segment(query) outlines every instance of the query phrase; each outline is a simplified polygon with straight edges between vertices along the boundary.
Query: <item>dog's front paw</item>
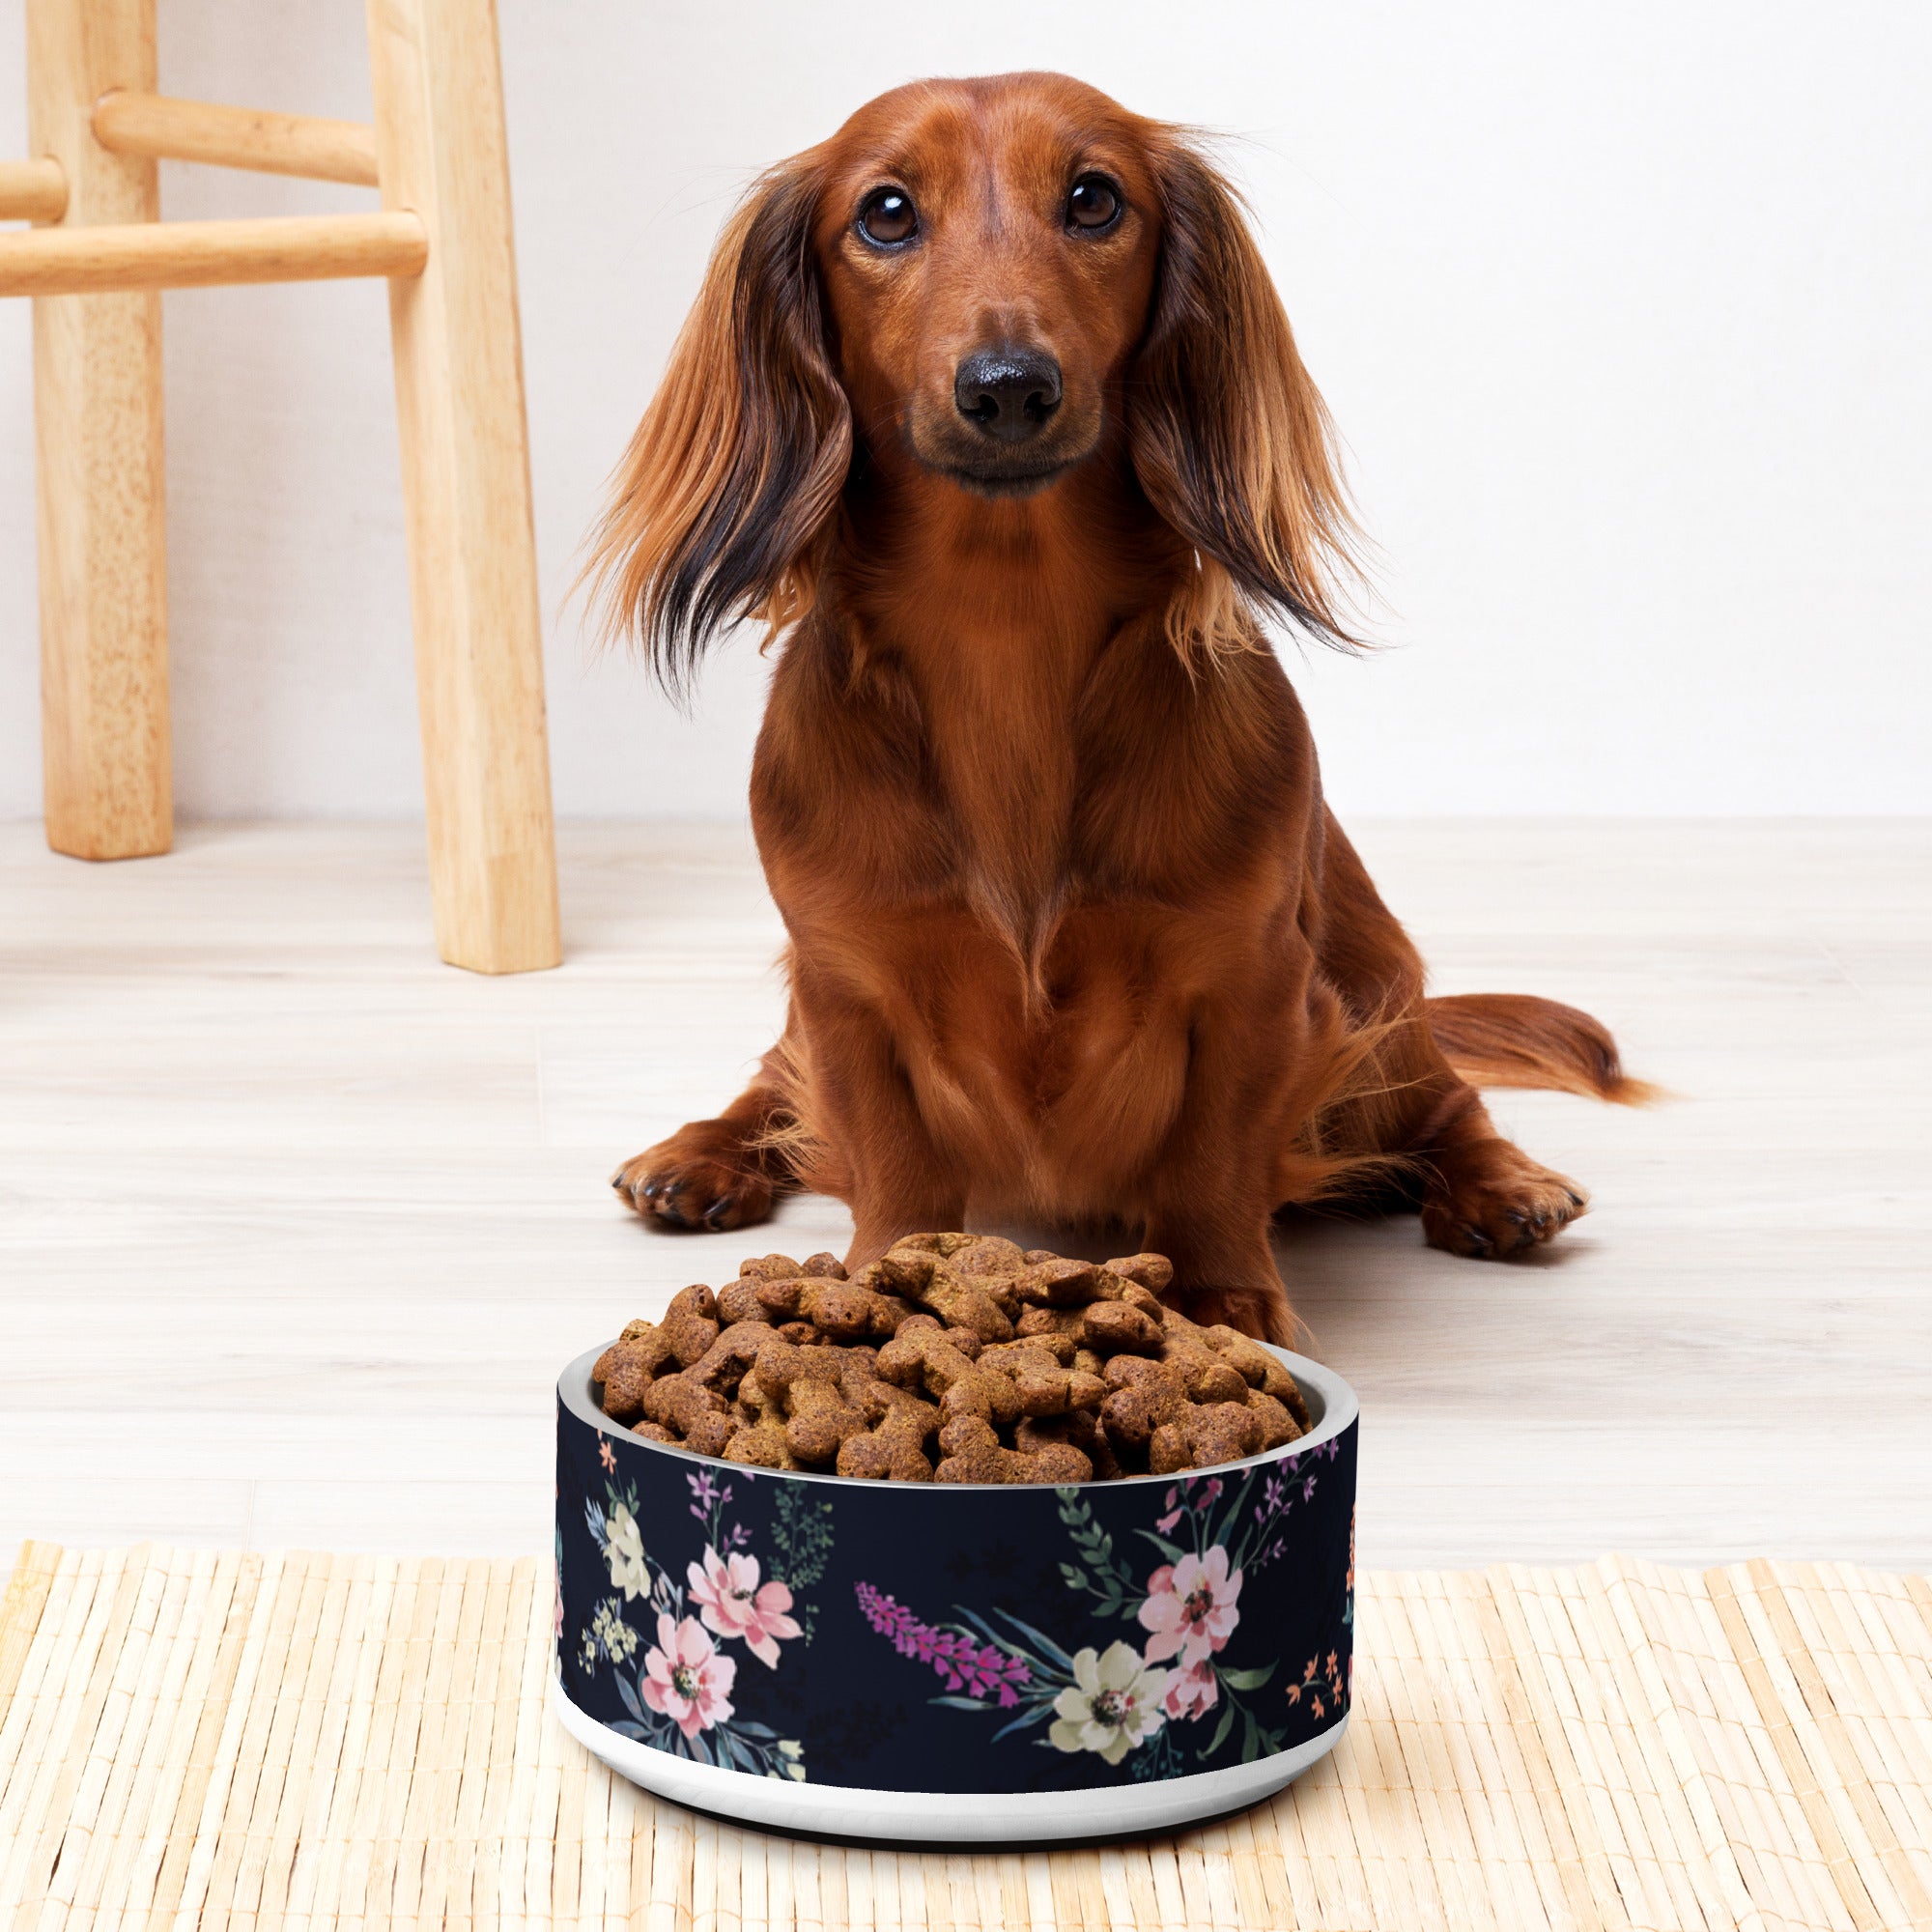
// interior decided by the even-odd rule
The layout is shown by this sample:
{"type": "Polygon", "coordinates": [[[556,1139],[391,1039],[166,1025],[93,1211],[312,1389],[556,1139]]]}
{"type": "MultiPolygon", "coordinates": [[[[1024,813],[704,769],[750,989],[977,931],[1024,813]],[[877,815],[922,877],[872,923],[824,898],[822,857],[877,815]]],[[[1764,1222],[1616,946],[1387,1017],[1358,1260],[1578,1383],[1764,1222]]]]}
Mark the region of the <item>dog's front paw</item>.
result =
{"type": "Polygon", "coordinates": [[[621,1200],[646,1220],[670,1229],[723,1232],[750,1225],[770,1217],[776,1191],[770,1179],[737,1154],[736,1148],[690,1127],[625,1163],[611,1178],[611,1184],[621,1200]]]}
{"type": "Polygon", "coordinates": [[[1427,1242],[1463,1257],[1500,1260],[1523,1254],[1548,1240],[1588,1209],[1588,1195],[1578,1183],[1539,1165],[1508,1141],[1499,1138],[1480,1141],[1438,1157],[1438,1182],[1429,1190],[1420,1214],[1427,1242]]]}

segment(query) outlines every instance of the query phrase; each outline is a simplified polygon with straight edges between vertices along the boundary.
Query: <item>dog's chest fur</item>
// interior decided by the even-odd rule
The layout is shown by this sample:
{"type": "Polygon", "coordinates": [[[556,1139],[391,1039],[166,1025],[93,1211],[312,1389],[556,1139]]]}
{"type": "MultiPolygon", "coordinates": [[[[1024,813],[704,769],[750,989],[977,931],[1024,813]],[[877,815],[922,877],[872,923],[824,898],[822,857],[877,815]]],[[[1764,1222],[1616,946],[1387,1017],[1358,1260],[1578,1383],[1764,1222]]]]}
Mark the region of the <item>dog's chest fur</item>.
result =
{"type": "Polygon", "coordinates": [[[1272,658],[1242,659],[1189,679],[1163,638],[1119,632],[1085,651],[1008,630],[994,637],[930,639],[919,654],[871,647],[855,678],[850,665],[816,661],[811,639],[781,664],[753,779],[753,811],[769,878],[791,932],[795,971],[835,976],[888,1029],[934,1138],[973,1174],[977,1192],[1019,1206],[1087,1197],[1098,1209],[1152,1159],[1184,1105],[1193,1030],[1215,1005],[1282,998],[1299,879],[1265,831],[1314,775],[1298,712],[1272,658]],[[829,789],[805,781],[828,756],[848,781],[829,789]]]}

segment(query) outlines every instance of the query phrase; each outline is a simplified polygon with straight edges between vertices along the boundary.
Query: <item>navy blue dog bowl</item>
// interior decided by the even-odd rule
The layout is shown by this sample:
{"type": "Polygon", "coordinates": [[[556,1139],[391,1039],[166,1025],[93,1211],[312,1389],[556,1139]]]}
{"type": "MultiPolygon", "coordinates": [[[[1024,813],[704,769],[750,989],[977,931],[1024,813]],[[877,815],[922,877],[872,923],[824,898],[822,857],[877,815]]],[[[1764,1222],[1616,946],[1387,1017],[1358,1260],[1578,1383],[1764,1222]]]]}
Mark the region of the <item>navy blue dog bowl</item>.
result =
{"type": "Polygon", "coordinates": [[[635,1435],[600,1412],[589,1378],[602,1346],[573,1361],[558,1382],[555,1710],[568,1730],[619,1774],[673,1801],[759,1826],[863,1837],[979,1843],[1142,1833],[1234,1810],[1274,1792],[1333,1747],[1346,1725],[1350,1696],[1357,1403],[1344,1380],[1309,1359],[1276,1350],[1303,1392],[1314,1427],[1293,1445],[1210,1471],[1059,1487],[898,1484],[740,1467],[635,1435]]]}

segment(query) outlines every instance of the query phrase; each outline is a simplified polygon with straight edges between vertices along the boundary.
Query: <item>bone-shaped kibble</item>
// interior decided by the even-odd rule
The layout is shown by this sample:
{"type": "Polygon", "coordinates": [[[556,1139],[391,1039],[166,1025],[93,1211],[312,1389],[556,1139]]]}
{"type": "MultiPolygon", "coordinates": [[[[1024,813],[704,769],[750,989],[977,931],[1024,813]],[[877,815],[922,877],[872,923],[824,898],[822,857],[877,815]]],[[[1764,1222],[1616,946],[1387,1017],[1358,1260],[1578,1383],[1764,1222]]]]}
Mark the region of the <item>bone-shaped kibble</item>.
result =
{"type": "Polygon", "coordinates": [[[980,1356],[979,1365],[1008,1377],[1015,1387],[1022,1414],[1036,1416],[1064,1413],[1070,1409],[1096,1407],[1107,1392],[1105,1383],[1096,1376],[1061,1364],[1045,1348],[1025,1342],[988,1348],[980,1356]]]}
{"type": "Polygon", "coordinates": [[[1104,1426],[1117,1450],[1144,1451],[1156,1429],[1178,1418],[1189,1405],[1180,1374],[1174,1364],[1120,1354],[1108,1362],[1105,1379],[1112,1392],[1104,1398],[1100,1411],[1104,1426]]]}
{"type": "Polygon", "coordinates": [[[767,1389],[784,1398],[797,1380],[805,1379],[837,1385],[841,1377],[840,1350],[819,1345],[801,1347],[780,1339],[767,1342],[760,1350],[755,1367],[759,1382],[767,1389]]]}
{"type": "Polygon", "coordinates": [[[1158,1254],[1146,1253],[1111,1260],[1103,1264],[1109,1272],[1124,1281],[1139,1285],[1157,1296],[1165,1292],[1173,1281],[1173,1265],[1167,1258],[1158,1254]]]}
{"type": "Polygon", "coordinates": [[[923,1450],[937,1424],[938,1410],[894,1388],[902,1401],[883,1404],[884,1411],[867,1432],[848,1436],[839,1447],[836,1467],[839,1475],[874,1480],[932,1481],[934,1468],[923,1450]]]}
{"type": "Polygon", "coordinates": [[[782,1391],[769,1389],[759,1380],[754,1364],[740,1381],[736,1393],[736,1406],[754,1421],[769,1415],[775,1417],[781,1425],[784,1417],[784,1404],[782,1391]]]}
{"type": "Polygon", "coordinates": [[[1232,1404],[1244,1405],[1249,1391],[1245,1380],[1232,1365],[1216,1357],[1206,1358],[1182,1357],[1180,1365],[1186,1393],[1190,1401],[1196,1404],[1232,1404]]]}
{"type": "Polygon", "coordinates": [[[957,1280],[983,1291],[1009,1321],[1016,1320],[1024,1308],[1016,1293],[1016,1278],[1024,1266],[1024,1259],[1016,1244],[996,1236],[985,1236],[972,1241],[943,1258],[946,1270],[957,1280]]]}
{"type": "Polygon", "coordinates": [[[1013,1324],[984,1284],[954,1275],[941,1258],[922,1250],[896,1248],[861,1272],[856,1279],[883,1293],[899,1296],[935,1315],[949,1326],[967,1327],[986,1342],[1011,1339],[1013,1324]]]}
{"type": "Polygon", "coordinates": [[[767,1321],[771,1319],[769,1313],[759,1293],[765,1285],[765,1276],[742,1274],[716,1292],[720,1321],[726,1326],[749,1321],[767,1321]]]}
{"type": "Polygon", "coordinates": [[[717,1299],[709,1286],[699,1284],[685,1288],[673,1296],[659,1325],[677,1360],[687,1367],[703,1357],[717,1337],[720,1329],[717,1299]]]}
{"type": "Polygon", "coordinates": [[[787,1256],[777,1253],[763,1257],[747,1258],[740,1264],[739,1273],[741,1278],[775,1279],[793,1277],[803,1272],[802,1265],[787,1256]]]}
{"type": "Polygon", "coordinates": [[[1147,1356],[1158,1354],[1164,1343],[1163,1325],[1140,1308],[1125,1301],[1096,1301],[1083,1309],[1079,1339],[1100,1355],[1106,1356],[1123,1352],[1147,1356]]]}
{"type": "Polygon", "coordinates": [[[1019,1394],[1009,1378],[980,1367],[942,1334],[909,1325],[878,1353],[877,1372],[880,1378],[904,1388],[921,1388],[939,1400],[944,1415],[969,1413],[983,1416],[1000,1426],[1010,1426],[1022,1412],[1019,1394]]]}
{"type": "Polygon", "coordinates": [[[1085,1305],[1059,1307],[1040,1305],[1024,1305],[1015,1324],[1016,1336],[1021,1339],[1038,1339],[1059,1335],[1076,1343],[1084,1332],[1085,1305]]]}
{"type": "Polygon", "coordinates": [[[1116,1480],[1124,1472],[1095,1410],[1082,1408],[1048,1417],[1023,1417],[1014,1430],[1014,1447],[1023,1453],[1037,1454],[1055,1445],[1072,1447],[1090,1460],[1094,1479],[1116,1480]]]}
{"type": "Polygon", "coordinates": [[[1244,1404],[1228,1402],[1188,1406],[1178,1419],[1166,1422],[1154,1431],[1150,1442],[1149,1468],[1152,1474],[1166,1474],[1242,1460],[1261,1451],[1263,1432],[1260,1417],[1244,1404]]]}
{"type": "Polygon", "coordinates": [[[897,1237],[892,1244],[894,1251],[920,1252],[931,1254],[943,1260],[973,1246],[983,1237],[960,1232],[918,1233],[897,1237]]]}
{"type": "Polygon", "coordinates": [[[907,1409],[917,1419],[923,1434],[929,1435],[936,1431],[941,1419],[938,1406],[914,1390],[889,1382],[872,1374],[867,1378],[848,1378],[841,1387],[847,1401],[865,1416],[869,1424],[876,1425],[895,1409],[907,1409]]]}
{"type": "Polygon", "coordinates": [[[724,1460],[749,1465],[777,1469],[798,1469],[801,1464],[791,1452],[783,1423],[768,1415],[753,1422],[740,1424],[722,1452],[724,1460]]]}
{"type": "Polygon", "coordinates": [[[748,1321],[723,1328],[704,1355],[685,1371],[693,1379],[730,1396],[755,1362],[763,1343],[777,1338],[777,1331],[766,1324],[748,1321]]]}
{"type": "Polygon", "coordinates": [[[1001,1237],[933,1233],[905,1237],[850,1282],[834,1255],[752,1257],[719,1294],[695,1285],[673,1297],[663,1322],[633,1321],[593,1369],[605,1412],[642,1435],[762,1468],[829,1467],[869,1479],[930,1480],[936,1432],[943,1481],[1082,1481],[1145,1470],[1163,1474],[1240,1460],[1292,1443],[1308,1428],[1307,1404],[1273,1353],[1228,1325],[1202,1326],[1159,1300],[1173,1270],[1160,1255],[1140,1254],[1098,1264],[1019,1248],[1001,1237]]]}
{"type": "Polygon", "coordinates": [[[915,1391],[904,1389],[880,1378],[877,1372],[878,1349],[859,1347],[839,1350],[844,1357],[839,1387],[845,1402],[864,1418],[868,1427],[876,1427],[890,1407],[908,1406],[929,1420],[929,1427],[937,1426],[937,1407],[915,1391]]]}
{"type": "Polygon", "coordinates": [[[1024,1255],[1015,1243],[999,1236],[981,1236],[953,1251],[947,1259],[953,1272],[968,1279],[998,1279],[1010,1277],[1020,1272],[1026,1264],[1024,1255]]]}
{"type": "Polygon", "coordinates": [[[775,1321],[803,1319],[833,1340],[888,1339],[913,1312],[911,1305],[894,1296],[884,1295],[858,1282],[802,1276],[762,1281],[758,1285],[755,1297],[767,1320],[775,1321]]]}
{"type": "Polygon", "coordinates": [[[720,1455],[735,1431],[736,1425],[722,1395],[698,1382],[686,1372],[655,1379],[644,1397],[644,1412],[650,1420],[675,1430],[685,1444],[701,1454],[720,1455]]]}
{"type": "Polygon", "coordinates": [[[986,1346],[976,1332],[963,1328],[947,1326],[935,1316],[921,1311],[903,1321],[895,1335],[923,1332],[938,1334],[972,1360],[977,1360],[986,1346]]]}
{"type": "Polygon", "coordinates": [[[1187,1396],[1194,1402],[1245,1402],[1246,1378],[1207,1341],[1207,1331],[1172,1308],[1164,1311],[1164,1359],[1181,1370],[1187,1396]]]}
{"type": "Polygon", "coordinates": [[[1021,1334],[1012,1342],[992,1345],[982,1350],[980,1359],[991,1365],[1026,1353],[1042,1355],[1064,1367],[1072,1367],[1077,1347],[1074,1333],[1049,1330],[1031,1334],[1021,1334]]]}
{"type": "Polygon", "coordinates": [[[1304,1434],[1312,1424],[1305,1403],[1292,1376],[1265,1348],[1227,1324],[1214,1324],[1200,1330],[1202,1339],[1241,1374],[1251,1387],[1262,1389],[1284,1406],[1304,1434]]]}
{"type": "Polygon", "coordinates": [[[842,1376],[841,1350],[823,1347],[801,1348],[776,1338],[760,1348],[754,1370],[761,1388],[781,1393],[787,1417],[784,1429],[786,1445],[799,1462],[815,1466],[834,1463],[843,1439],[866,1429],[865,1417],[847,1402],[840,1387],[842,1376]]]}
{"type": "Polygon", "coordinates": [[[604,1351],[592,1369],[592,1381],[603,1384],[603,1407],[613,1419],[626,1420],[641,1412],[644,1394],[657,1375],[673,1360],[668,1341],[651,1324],[632,1323],[621,1340],[604,1351]],[[646,1332],[631,1333],[638,1328],[646,1332]]]}
{"type": "Polygon", "coordinates": [[[702,1384],[687,1372],[683,1371],[655,1379],[644,1397],[643,1411],[650,1420],[681,1429],[687,1428],[690,1418],[708,1413],[724,1413],[729,1408],[725,1398],[716,1390],[702,1384]]]}
{"type": "Polygon", "coordinates": [[[1014,1290],[1021,1301],[1037,1305],[1065,1307],[1121,1298],[1125,1284],[1099,1264],[1056,1258],[1031,1264],[1014,1278],[1014,1290]]]}
{"type": "Polygon", "coordinates": [[[1276,1398],[1258,1388],[1250,1388],[1245,1406],[1261,1419],[1262,1438],[1257,1453],[1272,1450],[1298,1439],[1304,1433],[1288,1407],[1276,1398]]]}
{"type": "Polygon", "coordinates": [[[866,1432],[865,1420],[831,1384],[802,1382],[795,1384],[787,1399],[790,1412],[784,1431],[787,1445],[800,1462],[815,1467],[835,1463],[839,1448],[849,1436],[866,1432]]]}
{"type": "Polygon", "coordinates": [[[945,1455],[936,1471],[936,1480],[948,1483],[1015,1483],[1068,1484],[1090,1480],[1094,1471],[1090,1459],[1069,1444],[1049,1442],[1034,1453],[1006,1449],[989,1422],[973,1414],[950,1420],[940,1432],[940,1446],[945,1455]]]}

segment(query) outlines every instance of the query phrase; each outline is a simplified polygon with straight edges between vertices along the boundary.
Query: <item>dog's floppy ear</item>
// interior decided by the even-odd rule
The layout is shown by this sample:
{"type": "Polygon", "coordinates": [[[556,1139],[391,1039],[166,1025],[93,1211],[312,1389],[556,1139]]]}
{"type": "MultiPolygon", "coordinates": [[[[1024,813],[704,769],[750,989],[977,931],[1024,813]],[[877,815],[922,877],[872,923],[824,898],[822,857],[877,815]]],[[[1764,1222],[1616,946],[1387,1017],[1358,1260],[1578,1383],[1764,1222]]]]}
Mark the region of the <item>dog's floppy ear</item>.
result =
{"type": "Polygon", "coordinates": [[[1128,410],[1131,453],[1140,484],[1162,516],[1194,546],[1202,561],[1201,581],[1170,616],[1170,634],[1181,651],[1240,640],[1231,605],[1272,611],[1328,643],[1354,643],[1337,606],[1336,576],[1354,574],[1351,521],[1338,473],[1328,412],[1297,352],[1286,314],[1232,188],[1185,134],[1166,128],[1153,156],[1162,203],[1162,254],[1149,329],[1131,371],[1128,410]]]}
{"type": "Polygon", "coordinates": [[[802,614],[811,602],[818,544],[844,482],[851,447],[850,410],[828,351],[810,232],[818,171],[809,154],[770,171],[753,188],[720,238],[696,303],[674,345],[668,367],[616,473],[610,506],[595,537],[586,570],[612,632],[635,634],[672,695],[683,693],[700,655],[721,629],[745,616],[759,616],[776,629],[802,614]]]}

